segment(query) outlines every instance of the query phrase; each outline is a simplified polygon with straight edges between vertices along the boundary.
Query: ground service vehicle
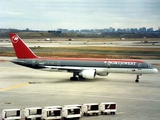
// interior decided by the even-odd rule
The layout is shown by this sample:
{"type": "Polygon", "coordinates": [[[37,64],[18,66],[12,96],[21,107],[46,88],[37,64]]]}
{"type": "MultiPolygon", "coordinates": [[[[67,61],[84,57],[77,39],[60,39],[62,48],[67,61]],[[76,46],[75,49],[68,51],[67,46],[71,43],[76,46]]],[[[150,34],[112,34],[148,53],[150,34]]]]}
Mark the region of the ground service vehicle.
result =
{"type": "Polygon", "coordinates": [[[42,107],[34,107],[30,108],[25,108],[24,111],[24,115],[26,120],[36,119],[37,120],[41,120],[42,114],[42,107]]]}
{"type": "Polygon", "coordinates": [[[62,115],[61,113],[62,119],[69,119],[70,118],[75,119],[79,119],[81,116],[81,111],[80,113],[81,109],[78,107],[74,106],[66,107],[68,106],[62,108],[62,115]]]}
{"type": "Polygon", "coordinates": [[[82,113],[84,116],[88,115],[86,116],[93,115],[98,115],[99,113],[99,103],[86,103],[82,105],[82,113]]]}
{"type": "Polygon", "coordinates": [[[21,118],[21,109],[3,109],[2,112],[2,120],[14,120],[12,119],[16,120],[20,120],[21,118]]]}
{"type": "Polygon", "coordinates": [[[114,102],[102,102],[100,103],[85,103],[81,105],[77,104],[68,105],[60,106],[51,106],[39,107],[35,107],[20,109],[3,109],[2,112],[2,120],[23,120],[21,119],[30,120],[55,120],[75,119],[80,119],[82,114],[85,116],[94,115],[99,115],[99,113],[104,114],[115,114],[117,110],[117,104],[114,102]]]}
{"type": "Polygon", "coordinates": [[[64,107],[77,107],[81,108],[82,105],[76,104],[72,104],[74,105],[64,105],[64,107]]]}
{"type": "Polygon", "coordinates": [[[56,119],[60,120],[61,118],[61,109],[53,108],[46,108],[42,110],[42,119],[45,120],[58,120],[56,119]]]}
{"type": "Polygon", "coordinates": [[[46,106],[42,108],[45,109],[49,109],[53,108],[62,109],[62,106],[46,106]]]}
{"type": "Polygon", "coordinates": [[[101,104],[100,102],[99,109],[101,113],[101,114],[105,114],[110,113],[111,114],[115,114],[117,110],[117,106],[115,102],[102,102],[101,104]]]}

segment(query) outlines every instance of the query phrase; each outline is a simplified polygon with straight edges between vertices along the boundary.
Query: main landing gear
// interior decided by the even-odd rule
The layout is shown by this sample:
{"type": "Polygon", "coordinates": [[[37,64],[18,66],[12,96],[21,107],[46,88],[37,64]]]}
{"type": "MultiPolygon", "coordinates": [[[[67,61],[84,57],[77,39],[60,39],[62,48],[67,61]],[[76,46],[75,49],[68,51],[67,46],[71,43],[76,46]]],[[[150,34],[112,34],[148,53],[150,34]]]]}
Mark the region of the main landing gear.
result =
{"type": "Polygon", "coordinates": [[[73,73],[73,77],[70,77],[70,80],[73,81],[77,81],[78,79],[79,78],[75,76],[79,74],[75,72],[73,73]]]}
{"type": "Polygon", "coordinates": [[[73,73],[73,77],[70,77],[71,82],[72,81],[82,80],[86,79],[84,78],[80,75],[78,74],[80,73],[75,73],[77,72],[73,73]],[[76,77],[77,76],[79,77],[76,77]]]}
{"type": "Polygon", "coordinates": [[[77,81],[78,79],[78,77],[70,77],[70,80],[73,81],[77,81]]]}
{"type": "Polygon", "coordinates": [[[138,74],[140,75],[137,75],[135,82],[137,82],[138,83],[140,78],[138,77],[143,74],[138,74]]]}

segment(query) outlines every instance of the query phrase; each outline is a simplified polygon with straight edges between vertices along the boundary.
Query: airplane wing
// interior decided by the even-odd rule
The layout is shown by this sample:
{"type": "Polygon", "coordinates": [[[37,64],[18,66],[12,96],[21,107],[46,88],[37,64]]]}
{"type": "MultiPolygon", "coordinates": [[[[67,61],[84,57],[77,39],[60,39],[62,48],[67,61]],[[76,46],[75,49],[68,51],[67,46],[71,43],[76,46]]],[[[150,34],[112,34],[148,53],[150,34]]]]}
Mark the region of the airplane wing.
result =
{"type": "Polygon", "coordinates": [[[47,68],[61,70],[66,70],[70,72],[74,72],[72,71],[77,72],[75,71],[80,72],[84,70],[85,69],[81,67],[77,67],[63,66],[64,67],[60,66],[44,66],[47,68]]]}

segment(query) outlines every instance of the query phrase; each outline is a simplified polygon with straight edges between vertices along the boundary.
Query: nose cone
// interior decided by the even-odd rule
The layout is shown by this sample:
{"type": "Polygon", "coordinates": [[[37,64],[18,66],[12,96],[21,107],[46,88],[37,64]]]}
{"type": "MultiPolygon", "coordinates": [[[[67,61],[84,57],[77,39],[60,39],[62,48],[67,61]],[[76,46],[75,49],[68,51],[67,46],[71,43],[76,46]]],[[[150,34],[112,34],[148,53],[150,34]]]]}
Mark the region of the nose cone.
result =
{"type": "Polygon", "coordinates": [[[154,68],[153,71],[153,73],[158,73],[158,69],[154,68]]]}

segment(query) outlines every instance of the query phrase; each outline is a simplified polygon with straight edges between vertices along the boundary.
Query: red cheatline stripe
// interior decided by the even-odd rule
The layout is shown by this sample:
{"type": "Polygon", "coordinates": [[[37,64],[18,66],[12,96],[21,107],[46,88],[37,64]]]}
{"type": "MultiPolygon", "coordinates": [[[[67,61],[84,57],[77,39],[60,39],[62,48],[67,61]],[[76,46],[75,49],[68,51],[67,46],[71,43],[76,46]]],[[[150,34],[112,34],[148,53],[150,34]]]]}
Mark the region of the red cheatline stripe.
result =
{"type": "Polygon", "coordinates": [[[45,58],[41,57],[36,59],[41,60],[78,60],[91,61],[106,61],[119,62],[145,62],[141,60],[125,59],[98,59],[94,58],[96,59],[92,58],[55,58],[57,57],[53,58],[49,58],[43,57],[45,58]]]}

